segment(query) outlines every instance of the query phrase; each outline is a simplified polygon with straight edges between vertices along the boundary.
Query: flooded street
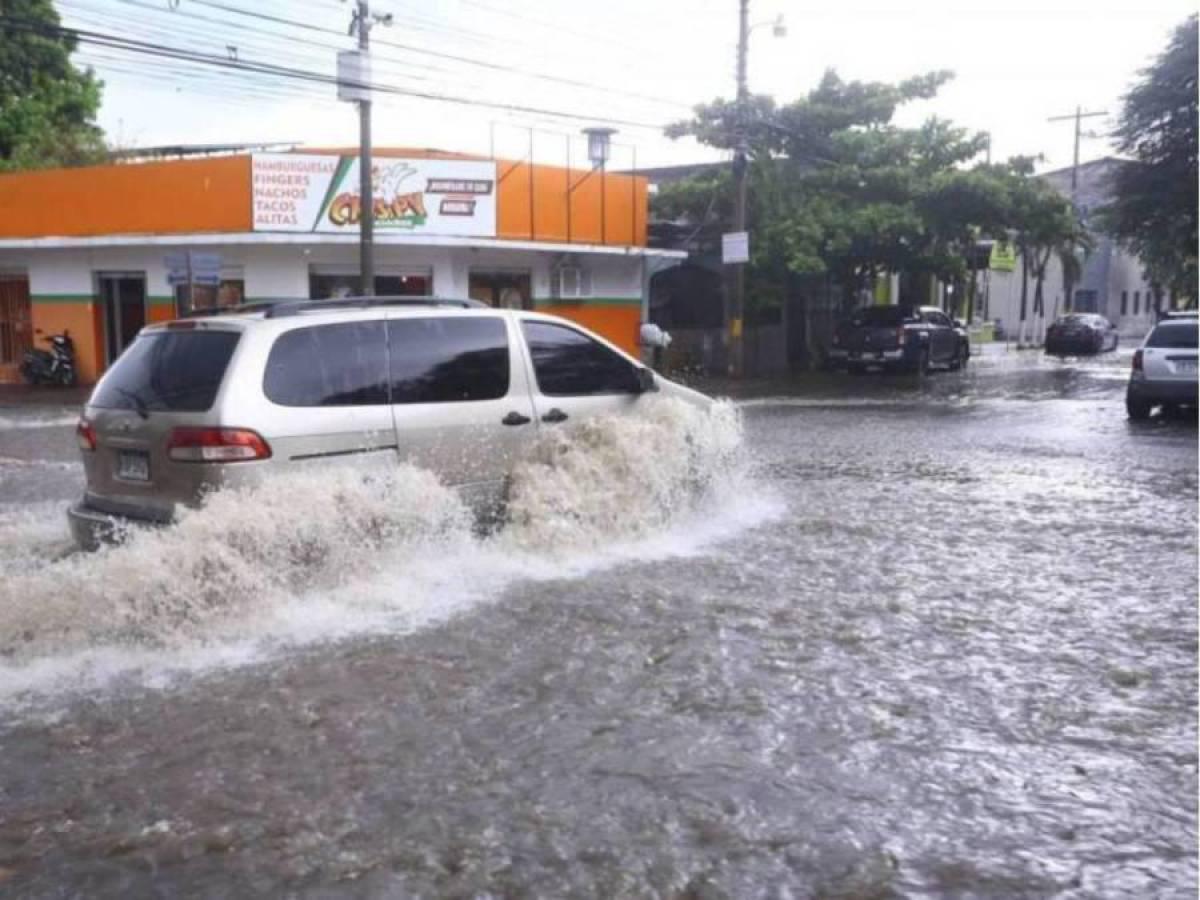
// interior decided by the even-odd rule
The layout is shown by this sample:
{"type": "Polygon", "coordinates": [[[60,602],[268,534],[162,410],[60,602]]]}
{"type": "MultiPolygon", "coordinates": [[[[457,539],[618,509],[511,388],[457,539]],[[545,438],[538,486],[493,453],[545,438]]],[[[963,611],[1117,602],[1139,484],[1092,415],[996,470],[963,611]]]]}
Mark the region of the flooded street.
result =
{"type": "Polygon", "coordinates": [[[729,432],[663,416],[638,431],[592,435],[561,463],[531,470],[514,533],[483,538],[464,527],[439,487],[411,474],[376,482],[376,497],[330,478],[269,502],[303,520],[275,543],[279,520],[231,505],[134,546],[92,557],[70,556],[63,508],[82,488],[70,408],[0,407],[0,703],[0,893],[15,896],[744,897],[1194,897],[1197,877],[1197,420],[1128,423],[1122,401],[1130,354],[1066,364],[1001,352],[922,382],[902,376],[820,376],[800,386],[768,385],[737,401],[742,443],[732,463],[729,432]],[[678,506],[680,468],[706,486],[704,500],[678,506]],[[273,569],[240,572],[251,541],[273,569]],[[404,512],[373,508],[402,495],[404,512]]]}

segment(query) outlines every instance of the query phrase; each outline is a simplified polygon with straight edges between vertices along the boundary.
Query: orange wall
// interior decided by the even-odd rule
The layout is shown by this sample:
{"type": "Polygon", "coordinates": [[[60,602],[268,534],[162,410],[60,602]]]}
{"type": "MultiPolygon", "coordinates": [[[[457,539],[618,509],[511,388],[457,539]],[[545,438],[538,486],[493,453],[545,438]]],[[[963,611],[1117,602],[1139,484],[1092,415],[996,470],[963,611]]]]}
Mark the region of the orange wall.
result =
{"type": "Polygon", "coordinates": [[[646,242],[646,178],[581,169],[570,169],[517,162],[497,161],[497,237],[512,239],[644,246],[646,242]],[[601,189],[605,200],[601,205],[601,189]]]}
{"type": "Polygon", "coordinates": [[[26,172],[0,176],[0,208],[6,212],[0,219],[0,237],[79,236],[130,233],[244,232],[251,230],[250,187],[250,157],[240,156],[26,172]]]}
{"type": "MultiPolygon", "coordinates": [[[[243,155],[205,159],[154,162],[39,171],[0,175],[0,238],[225,232],[251,231],[251,157],[243,155]]],[[[643,177],[497,160],[497,237],[512,239],[645,246],[646,237],[646,181],[643,177]]],[[[397,155],[398,151],[381,149],[379,156],[397,155]]],[[[435,156],[432,150],[407,155],[435,156]]]]}
{"type": "Polygon", "coordinates": [[[42,330],[43,334],[35,334],[34,345],[42,349],[48,349],[44,337],[68,330],[75,346],[77,375],[80,383],[88,384],[96,381],[102,369],[103,349],[99,304],[75,300],[60,302],[50,302],[34,300],[31,309],[31,319],[34,328],[42,330]]]}

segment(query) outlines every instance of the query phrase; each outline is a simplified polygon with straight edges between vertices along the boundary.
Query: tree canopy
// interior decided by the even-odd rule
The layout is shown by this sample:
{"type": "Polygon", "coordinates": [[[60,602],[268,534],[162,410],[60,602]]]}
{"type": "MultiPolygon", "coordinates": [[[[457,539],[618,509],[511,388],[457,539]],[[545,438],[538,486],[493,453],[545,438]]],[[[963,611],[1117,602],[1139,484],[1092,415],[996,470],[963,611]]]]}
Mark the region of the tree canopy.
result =
{"type": "MultiPolygon", "coordinates": [[[[769,280],[786,273],[826,273],[843,288],[848,301],[883,272],[906,272],[953,282],[964,276],[974,245],[980,237],[1007,239],[1011,233],[1056,249],[1078,232],[1068,202],[1048,185],[1031,178],[1032,162],[1024,159],[991,166],[977,161],[986,146],[986,134],[973,134],[935,117],[916,127],[899,127],[892,119],[903,104],[932,97],[951,75],[937,71],[892,85],[878,82],[847,82],[829,70],[813,90],[792,104],[778,105],[769,97],[752,97],[746,122],[751,154],[748,218],[753,234],[750,279],[769,280]]],[[[655,200],[660,214],[699,222],[727,218],[731,202],[727,173],[665,187],[655,200]]],[[[732,148],[737,112],[734,103],[719,100],[698,107],[693,119],[670,126],[668,135],[690,135],[714,147],[732,148]]]]}
{"type": "Polygon", "coordinates": [[[1177,295],[1197,298],[1198,183],[1197,154],[1198,130],[1198,89],[1197,16],[1192,16],[1176,29],[1167,48],[1126,95],[1116,134],[1119,150],[1133,159],[1118,171],[1113,184],[1115,199],[1105,215],[1110,228],[1141,257],[1152,280],[1177,295]]]}
{"type": "MultiPolygon", "coordinates": [[[[69,60],[76,42],[67,36],[53,36],[7,22],[0,22],[0,171],[85,164],[102,159],[105,151],[102,130],[94,123],[100,102],[101,84],[90,70],[79,71],[69,60]]],[[[2,0],[0,15],[13,22],[58,26],[59,19],[50,0],[2,0]]]]}

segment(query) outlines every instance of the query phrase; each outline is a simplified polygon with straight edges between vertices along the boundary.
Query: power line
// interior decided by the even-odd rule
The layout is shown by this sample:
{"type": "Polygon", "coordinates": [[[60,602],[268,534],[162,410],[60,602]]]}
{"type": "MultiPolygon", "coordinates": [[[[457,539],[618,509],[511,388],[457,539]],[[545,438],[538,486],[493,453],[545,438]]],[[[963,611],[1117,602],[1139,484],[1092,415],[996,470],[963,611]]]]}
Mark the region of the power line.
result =
{"type": "MultiPolygon", "coordinates": [[[[631,97],[689,110],[690,106],[679,101],[633,91],[626,91],[589,82],[552,75],[522,68],[424,48],[418,46],[377,38],[374,43],[383,46],[496,71],[500,71],[525,77],[631,97]]],[[[191,3],[235,14],[320,33],[342,35],[338,30],[270,14],[243,9],[214,0],[190,0],[191,3]]]]}
{"type": "MultiPolygon", "coordinates": [[[[189,61],[222,68],[276,76],[329,85],[339,85],[339,80],[334,76],[281,65],[234,59],[167,46],[163,46],[93,31],[55,26],[46,23],[0,16],[0,25],[51,37],[71,38],[81,43],[88,43],[152,56],[189,61]]],[[[662,124],[627,119],[581,114],[524,105],[471,99],[410,89],[373,81],[359,85],[372,91],[458,105],[488,108],[581,121],[599,120],[614,124],[658,131],[662,129],[662,124]]]]}

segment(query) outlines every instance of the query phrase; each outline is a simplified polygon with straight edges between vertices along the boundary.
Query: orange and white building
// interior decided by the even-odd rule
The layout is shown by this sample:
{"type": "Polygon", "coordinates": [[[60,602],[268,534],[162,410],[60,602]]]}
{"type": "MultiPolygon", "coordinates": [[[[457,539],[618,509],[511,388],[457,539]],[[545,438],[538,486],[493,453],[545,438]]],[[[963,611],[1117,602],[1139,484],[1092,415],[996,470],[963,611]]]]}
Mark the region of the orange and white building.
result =
{"type": "MultiPolygon", "coordinates": [[[[17,381],[17,363],[38,334],[69,330],[75,341],[81,382],[93,382],[147,323],[169,319],[196,309],[274,299],[321,298],[358,291],[358,161],[353,151],[321,150],[278,154],[266,153],[25,172],[0,177],[0,381],[17,381]]],[[[639,323],[645,320],[649,279],[654,272],[678,263],[685,254],[646,247],[647,187],[641,176],[405,149],[376,149],[374,163],[376,294],[468,296],[496,305],[536,308],[569,317],[635,353],[639,323]]]]}

